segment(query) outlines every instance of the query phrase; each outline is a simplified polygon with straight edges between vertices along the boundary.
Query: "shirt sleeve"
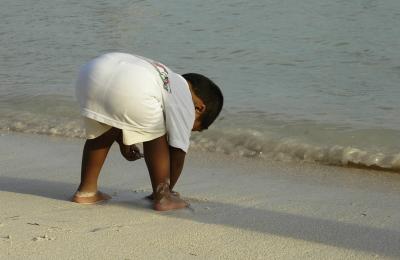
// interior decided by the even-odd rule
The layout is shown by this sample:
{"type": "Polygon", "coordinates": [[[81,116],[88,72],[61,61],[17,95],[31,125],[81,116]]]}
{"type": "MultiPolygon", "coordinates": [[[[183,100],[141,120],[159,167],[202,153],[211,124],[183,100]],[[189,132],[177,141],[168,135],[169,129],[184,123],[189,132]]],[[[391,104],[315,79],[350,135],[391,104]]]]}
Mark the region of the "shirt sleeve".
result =
{"type": "Polygon", "coordinates": [[[175,103],[171,104],[167,104],[166,107],[167,112],[166,115],[166,127],[168,135],[168,141],[169,145],[187,152],[190,145],[190,136],[194,121],[194,111],[190,111],[195,109],[193,108],[188,108],[175,103]]]}
{"type": "Polygon", "coordinates": [[[190,90],[188,84],[184,78],[178,74],[172,72],[169,74],[169,78],[171,85],[171,92],[164,92],[165,96],[164,104],[165,108],[165,120],[168,137],[168,141],[169,145],[187,152],[190,144],[190,137],[195,118],[195,110],[190,90]]]}

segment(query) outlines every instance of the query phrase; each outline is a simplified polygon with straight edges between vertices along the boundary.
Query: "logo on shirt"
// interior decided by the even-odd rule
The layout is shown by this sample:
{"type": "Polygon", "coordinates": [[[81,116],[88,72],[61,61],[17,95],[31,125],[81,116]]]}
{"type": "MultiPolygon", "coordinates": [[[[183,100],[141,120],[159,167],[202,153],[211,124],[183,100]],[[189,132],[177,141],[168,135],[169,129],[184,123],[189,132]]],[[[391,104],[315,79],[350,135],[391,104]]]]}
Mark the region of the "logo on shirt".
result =
{"type": "Polygon", "coordinates": [[[161,79],[163,83],[163,88],[170,93],[172,93],[171,91],[169,78],[168,76],[168,72],[166,68],[163,64],[156,62],[152,62],[153,65],[158,72],[161,79]]]}

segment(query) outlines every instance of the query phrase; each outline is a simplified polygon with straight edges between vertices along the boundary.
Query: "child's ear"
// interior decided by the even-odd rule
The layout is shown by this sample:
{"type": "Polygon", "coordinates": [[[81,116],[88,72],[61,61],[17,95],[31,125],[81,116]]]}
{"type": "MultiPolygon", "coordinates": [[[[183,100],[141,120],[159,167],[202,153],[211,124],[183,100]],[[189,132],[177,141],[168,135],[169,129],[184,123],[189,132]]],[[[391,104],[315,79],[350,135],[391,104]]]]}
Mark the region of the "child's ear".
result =
{"type": "Polygon", "coordinates": [[[206,110],[206,106],[203,102],[202,104],[196,104],[195,108],[196,112],[200,113],[201,114],[206,110]]]}

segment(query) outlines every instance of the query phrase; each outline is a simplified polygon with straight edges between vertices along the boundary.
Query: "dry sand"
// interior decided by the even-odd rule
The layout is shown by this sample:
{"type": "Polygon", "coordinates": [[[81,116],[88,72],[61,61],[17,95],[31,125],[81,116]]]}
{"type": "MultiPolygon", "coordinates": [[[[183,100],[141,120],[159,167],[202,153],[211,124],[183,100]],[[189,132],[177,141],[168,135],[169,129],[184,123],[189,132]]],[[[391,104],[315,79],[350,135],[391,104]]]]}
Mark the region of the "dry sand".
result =
{"type": "Polygon", "coordinates": [[[111,201],[102,205],[84,206],[67,201],[77,187],[80,175],[80,162],[83,140],[54,138],[42,136],[3,134],[0,138],[0,259],[249,259],[400,259],[400,174],[304,164],[264,162],[197,152],[189,153],[182,178],[176,188],[192,204],[189,209],[161,213],[153,211],[149,202],[142,198],[150,192],[150,182],[143,160],[134,163],[125,161],[114,147],[102,171],[100,188],[114,197],[111,201]]]}

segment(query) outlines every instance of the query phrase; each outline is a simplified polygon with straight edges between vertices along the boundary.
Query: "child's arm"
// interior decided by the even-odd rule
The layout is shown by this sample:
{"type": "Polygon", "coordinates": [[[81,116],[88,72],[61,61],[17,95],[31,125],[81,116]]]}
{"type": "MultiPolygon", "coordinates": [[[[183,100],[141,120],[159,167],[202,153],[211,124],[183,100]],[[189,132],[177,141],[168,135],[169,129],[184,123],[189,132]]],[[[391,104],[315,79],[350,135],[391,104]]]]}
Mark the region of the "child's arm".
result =
{"type": "Polygon", "coordinates": [[[182,150],[181,149],[170,146],[169,145],[170,161],[170,189],[171,191],[179,178],[183,168],[186,153],[182,150]]]}

